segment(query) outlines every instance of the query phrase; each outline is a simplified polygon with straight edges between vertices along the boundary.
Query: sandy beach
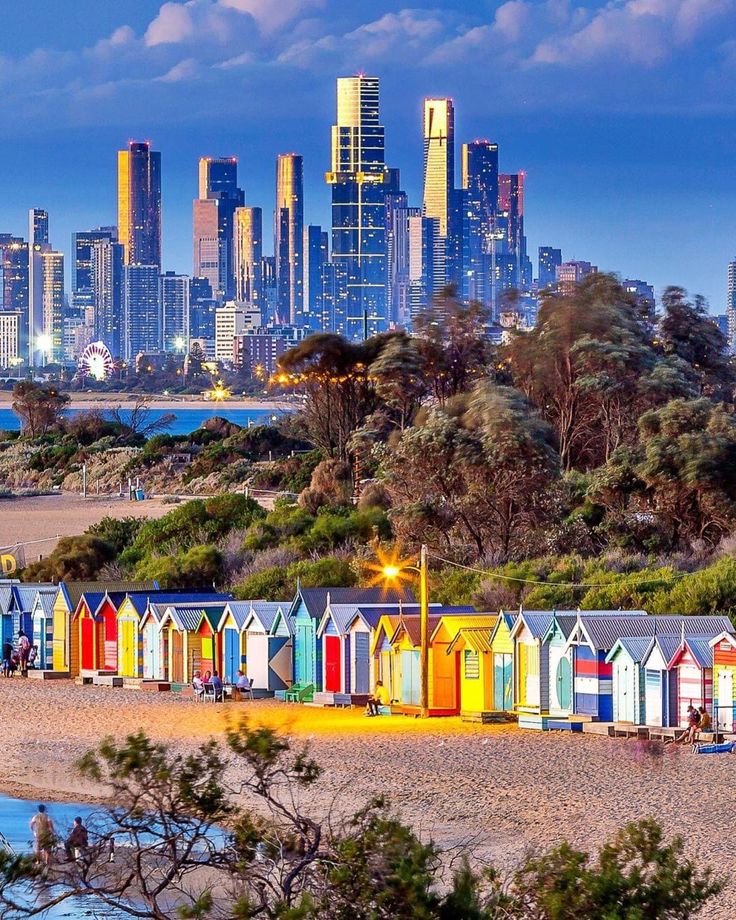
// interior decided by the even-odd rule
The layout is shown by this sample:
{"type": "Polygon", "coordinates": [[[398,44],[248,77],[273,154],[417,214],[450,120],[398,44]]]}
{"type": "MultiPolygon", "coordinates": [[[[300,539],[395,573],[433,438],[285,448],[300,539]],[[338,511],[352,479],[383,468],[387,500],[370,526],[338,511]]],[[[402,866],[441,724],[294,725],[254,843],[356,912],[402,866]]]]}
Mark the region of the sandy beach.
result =
{"type": "Polygon", "coordinates": [[[26,548],[26,561],[34,561],[40,555],[48,555],[54,548],[60,535],[77,535],[82,533],[91,525],[108,516],[119,518],[132,517],[159,518],[175,507],[155,498],[139,502],[131,502],[126,499],[91,496],[87,498],[74,494],[67,493],[36,497],[21,497],[0,500],[0,548],[27,541],[42,541],[26,548]]]}
{"type": "MultiPolygon", "coordinates": [[[[564,838],[583,848],[593,848],[627,821],[651,815],[662,823],[667,833],[683,835],[688,854],[719,872],[730,874],[736,855],[736,822],[731,795],[734,760],[731,756],[694,756],[690,751],[597,736],[522,732],[514,727],[469,725],[453,719],[422,722],[401,717],[367,720],[359,712],[320,710],[270,701],[209,706],[169,694],[149,695],[134,691],[79,687],[68,681],[50,682],[0,680],[0,719],[8,726],[26,725],[27,731],[7,731],[0,775],[0,789],[8,793],[55,799],[101,794],[75,778],[74,761],[110,731],[119,739],[138,729],[184,753],[209,736],[221,736],[228,721],[246,713],[255,721],[277,726],[294,739],[306,741],[326,771],[314,804],[323,810],[335,799],[345,807],[358,807],[375,793],[387,793],[400,812],[424,834],[447,846],[474,838],[480,857],[489,857],[509,867],[528,848],[550,845],[564,838]]],[[[730,887],[707,912],[708,918],[732,918],[736,912],[736,887],[730,887]]]]}
{"type": "MultiPolygon", "coordinates": [[[[252,410],[263,409],[286,410],[295,409],[295,400],[275,397],[254,398],[233,396],[219,403],[200,397],[188,395],[184,396],[156,394],[146,398],[146,404],[152,409],[170,410],[181,409],[196,409],[211,408],[217,404],[230,409],[252,410]]],[[[101,409],[131,406],[139,395],[126,392],[102,393],[70,393],[70,407],[77,409],[101,409]]],[[[0,408],[10,408],[13,400],[12,391],[0,390],[0,408]]]]}

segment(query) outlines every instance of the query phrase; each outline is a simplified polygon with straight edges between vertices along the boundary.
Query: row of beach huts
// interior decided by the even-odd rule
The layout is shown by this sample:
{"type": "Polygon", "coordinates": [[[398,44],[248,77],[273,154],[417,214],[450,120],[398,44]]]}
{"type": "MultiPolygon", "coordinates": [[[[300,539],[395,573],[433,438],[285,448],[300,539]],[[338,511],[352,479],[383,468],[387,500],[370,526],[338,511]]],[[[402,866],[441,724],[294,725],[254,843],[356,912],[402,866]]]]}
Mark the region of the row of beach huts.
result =
{"type": "MultiPolygon", "coordinates": [[[[161,590],[155,582],[29,584],[0,580],[0,613],[3,645],[16,642],[21,628],[38,648],[34,677],[71,677],[83,682],[122,684],[149,689],[187,689],[196,671],[218,670],[226,683],[234,683],[239,669],[248,675],[257,694],[325,705],[362,705],[379,678],[387,688],[394,712],[415,712],[419,706],[420,636],[419,606],[408,588],[304,588],[298,585],[294,598],[281,601],[237,600],[227,593],[187,590],[161,590]]],[[[641,610],[591,611],[567,610],[482,613],[469,606],[429,605],[430,713],[483,721],[516,716],[521,727],[578,730],[586,722],[672,728],[685,725],[688,705],[705,706],[721,731],[736,731],[736,634],[727,616],[652,616],[641,610]]]]}

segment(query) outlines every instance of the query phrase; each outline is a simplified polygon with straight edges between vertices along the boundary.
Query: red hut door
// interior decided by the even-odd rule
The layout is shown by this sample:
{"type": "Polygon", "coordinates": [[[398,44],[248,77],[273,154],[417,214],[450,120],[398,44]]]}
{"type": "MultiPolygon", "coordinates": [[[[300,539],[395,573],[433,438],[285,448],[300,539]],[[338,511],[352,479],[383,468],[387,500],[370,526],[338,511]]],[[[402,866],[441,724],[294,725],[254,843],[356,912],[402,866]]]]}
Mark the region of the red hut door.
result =
{"type": "Polygon", "coordinates": [[[117,657],[117,618],[114,609],[105,610],[103,626],[104,632],[104,657],[103,666],[105,670],[117,671],[118,666],[117,657]]]}
{"type": "Polygon", "coordinates": [[[340,692],[341,688],[340,684],[341,678],[340,655],[340,647],[341,645],[339,636],[325,636],[325,690],[329,692],[340,692]]]}
{"type": "Polygon", "coordinates": [[[95,670],[94,654],[95,622],[91,617],[83,616],[81,619],[81,633],[80,637],[81,643],[81,668],[84,670],[95,670]]]}

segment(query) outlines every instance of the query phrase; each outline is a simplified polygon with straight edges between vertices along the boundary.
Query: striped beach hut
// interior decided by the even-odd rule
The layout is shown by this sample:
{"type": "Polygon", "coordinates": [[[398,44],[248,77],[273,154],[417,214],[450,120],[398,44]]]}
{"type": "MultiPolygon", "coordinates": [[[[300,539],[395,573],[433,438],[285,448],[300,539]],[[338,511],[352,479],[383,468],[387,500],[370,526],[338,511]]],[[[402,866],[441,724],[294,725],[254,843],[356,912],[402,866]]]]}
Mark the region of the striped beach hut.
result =
{"type": "Polygon", "coordinates": [[[24,584],[19,583],[13,585],[11,589],[11,596],[9,609],[12,616],[12,632],[16,642],[21,628],[28,638],[32,642],[33,628],[33,606],[38,592],[53,596],[56,594],[57,586],[49,583],[24,584]]]}
{"type": "Polygon", "coordinates": [[[713,681],[712,650],[707,637],[691,637],[682,635],[678,649],[668,663],[668,668],[675,676],[677,716],[681,727],[687,726],[687,710],[689,706],[703,707],[711,714],[713,703],[713,681]]]}
{"type": "Polygon", "coordinates": [[[719,729],[725,731],[736,731],[736,637],[729,631],[724,630],[712,639],[709,643],[713,658],[713,720],[719,729]]]}
{"type": "Polygon", "coordinates": [[[39,651],[36,661],[36,668],[44,670],[49,670],[53,668],[53,608],[56,595],[56,588],[52,591],[37,591],[33,604],[32,618],[33,643],[39,651]]]}
{"type": "Polygon", "coordinates": [[[290,606],[288,601],[269,601],[259,600],[250,602],[250,609],[244,624],[243,633],[245,644],[245,670],[255,692],[268,695],[287,689],[291,685],[292,663],[292,638],[287,629],[282,629],[276,634],[274,630],[278,630],[277,619],[283,623],[284,612],[290,606]]]}
{"type": "Polygon", "coordinates": [[[3,645],[7,643],[14,646],[15,636],[13,630],[12,603],[13,597],[13,586],[21,583],[16,579],[2,579],[0,582],[0,639],[3,645]]]}

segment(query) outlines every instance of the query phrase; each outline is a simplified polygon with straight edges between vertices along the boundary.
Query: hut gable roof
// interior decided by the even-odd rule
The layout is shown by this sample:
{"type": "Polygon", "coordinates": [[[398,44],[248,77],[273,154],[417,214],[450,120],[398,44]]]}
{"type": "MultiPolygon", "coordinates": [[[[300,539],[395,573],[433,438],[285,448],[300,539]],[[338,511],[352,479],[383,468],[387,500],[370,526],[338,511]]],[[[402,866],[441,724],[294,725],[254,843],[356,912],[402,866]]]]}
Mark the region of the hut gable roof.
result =
{"type": "Polygon", "coordinates": [[[190,589],[176,589],[172,590],[158,590],[138,592],[127,592],[126,598],[141,618],[150,603],[161,605],[166,605],[187,602],[212,602],[225,601],[231,598],[232,594],[216,592],[194,592],[190,589]]]}
{"type": "Polygon", "coordinates": [[[168,605],[161,619],[161,625],[170,620],[180,631],[195,632],[205,617],[210,625],[219,623],[225,604],[221,603],[198,603],[194,602],[189,604],[180,604],[168,605]]]}
{"type": "Polygon", "coordinates": [[[55,589],[53,593],[45,592],[37,592],[35,599],[34,597],[33,610],[36,611],[42,611],[47,617],[52,614],[56,593],[55,589]]]}
{"type": "Polygon", "coordinates": [[[616,642],[606,657],[606,663],[610,663],[615,658],[618,653],[619,649],[623,649],[635,663],[641,663],[646,656],[653,641],[653,637],[620,637],[616,642]]]}
{"type": "Polygon", "coordinates": [[[680,648],[680,637],[675,635],[662,635],[655,636],[642,663],[646,667],[655,651],[658,650],[667,667],[680,648]]]}
{"type": "Polygon", "coordinates": [[[287,605],[279,608],[275,616],[271,627],[269,631],[270,636],[277,635],[282,623],[290,637],[294,635],[294,621],[293,616],[287,605]]]}
{"type": "Polygon", "coordinates": [[[302,602],[311,618],[321,620],[328,603],[361,605],[362,604],[396,604],[400,601],[410,603],[416,600],[410,588],[388,588],[384,587],[352,588],[339,587],[335,588],[304,588],[300,587],[292,603],[290,613],[294,614],[302,602]]]}
{"type": "Polygon", "coordinates": [[[525,626],[529,631],[534,639],[542,639],[547,632],[553,620],[553,611],[525,611],[520,611],[511,630],[511,635],[515,637],[525,626]]]}
{"type": "Polygon", "coordinates": [[[0,582],[0,614],[8,613],[12,598],[12,589],[14,585],[20,584],[19,580],[15,579],[2,579],[0,582]]]}
{"type": "Polygon", "coordinates": [[[10,609],[16,610],[26,614],[31,611],[38,593],[49,595],[53,598],[56,594],[57,586],[50,584],[18,584],[12,586],[11,590],[10,609]]]}
{"type": "Polygon", "coordinates": [[[287,600],[277,601],[255,600],[251,602],[251,611],[256,616],[266,632],[269,632],[273,626],[277,615],[279,611],[288,609],[290,602],[287,600]]]}
{"type": "Polygon", "coordinates": [[[731,633],[733,629],[728,618],[717,616],[678,616],[662,615],[642,617],[638,616],[628,617],[624,616],[606,617],[581,615],[579,621],[569,639],[568,644],[575,642],[587,644],[594,650],[610,650],[619,638],[628,637],[680,636],[684,625],[685,635],[701,635],[710,637],[726,629],[731,633]]]}
{"type": "Polygon", "coordinates": [[[63,591],[65,597],[70,608],[75,610],[82,596],[87,592],[101,593],[110,592],[120,592],[124,593],[157,590],[159,586],[158,581],[129,581],[91,582],[61,581],[58,588],[63,591]]]}
{"type": "Polygon", "coordinates": [[[723,631],[709,640],[709,644],[712,648],[724,641],[730,644],[732,648],[736,648],[736,636],[729,631],[723,631]]]}
{"type": "Polygon", "coordinates": [[[677,649],[667,665],[671,668],[679,662],[683,653],[687,650],[695,661],[698,666],[703,670],[712,668],[713,664],[713,653],[710,644],[710,640],[706,637],[698,637],[686,636],[679,644],[677,649]]]}

